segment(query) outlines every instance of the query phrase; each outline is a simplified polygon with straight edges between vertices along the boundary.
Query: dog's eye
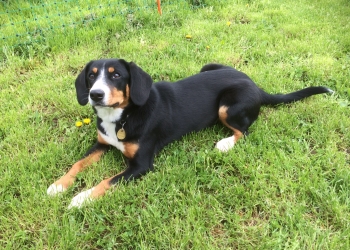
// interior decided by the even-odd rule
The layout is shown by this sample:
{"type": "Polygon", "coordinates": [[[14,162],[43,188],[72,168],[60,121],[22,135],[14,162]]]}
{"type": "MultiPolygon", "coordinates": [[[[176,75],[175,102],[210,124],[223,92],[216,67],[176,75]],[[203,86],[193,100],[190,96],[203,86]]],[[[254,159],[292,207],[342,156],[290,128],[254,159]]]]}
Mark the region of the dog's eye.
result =
{"type": "Polygon", "coordinates": [[[112,76],[113,79],[116,79],[120,77],[121,76],[117,73],[114,73],[112,76]]]}
{"type": "Polygon", "coordinates": [[[95,79],[95,75],[93,74],[91,74],[88,76],[90,80],[94,80],[95,79]]]}

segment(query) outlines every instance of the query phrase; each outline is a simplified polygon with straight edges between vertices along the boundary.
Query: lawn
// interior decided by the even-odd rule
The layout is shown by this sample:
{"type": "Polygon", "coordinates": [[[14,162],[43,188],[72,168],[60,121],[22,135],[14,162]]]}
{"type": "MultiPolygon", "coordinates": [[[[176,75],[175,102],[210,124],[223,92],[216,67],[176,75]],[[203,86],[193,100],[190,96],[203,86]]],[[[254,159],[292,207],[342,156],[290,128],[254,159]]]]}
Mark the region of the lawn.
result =
{"type": "Polygon", "coordinates": [[[178,1],[162,1],[163,15],[159,15],[153,1],[129,1],[113,6],[117,14],[106,13],[102,19],[98,4],[94,5],[94,1],[67,1],[57,6],[44,1],[18,1],[0,2],[1,24],[0,31],[3,38],[0,54],[0,173],[0,249],[350,249],[350,3],[346,0],[280,1],[276,0],[178,1]],[[335,94],[314,96],[303,101],[274,108],[266,107],[262,109],[259,118],[250,129],[250,134],[226,154],[214,149],[215,142],[230,135],[230,131],[219,124],[200,132],[187,135],[166,147],[155,159],[155,171],[136,181],[119,184],[102,198],[80,209],[67,210],[67,206],[76,194],[121,171],[125,166],[121,153],[116,150],[109,151],[100,161],[79,175],[76,184],[61,196],[47,197],[46,190],[49,185],[64,174],[96,140],[96,123],[76,127],[74,122],[95,118],[90,106],[79,106],[75,96],[74,80],[86,63],[98,58],[121,58],[135,62],[153,77],[154,81],[164,80],[175,81],[198,72],[203,64],[214,62],[230,65],[246,73],[261,87],[271,93],[286,93],[309,86],[324,85],[334,90],[335,94]],[[35,14],[39,22],[27,22],[29,35],[22,41],[15,36],[9,22],[17,23],[19,32],[25,32],[20,20],[29,20],[35,14]],[[45,17],[58,11],[72,11],[73,15],[65,15],[47,22],[45,17]],[[51,25],[55,27],[38,32],[37,25],[51,25]],[[73,20],[75,13],[80,13],[84,21],[73,20]],[[77,8],[85,2],[89,7],[80,12],[77,8]],[[29,8],[27,12],[4,11],[29,8]],[[71,24],[66,27],[59,27],[61,22],[71,24]],[[45,8],[40,8],[40,3],[47,4],[45,8]],[[145,2],[152,3],[145,9],[145,2]],[[30,10],[31,5],[39,8],[30,10]]]}

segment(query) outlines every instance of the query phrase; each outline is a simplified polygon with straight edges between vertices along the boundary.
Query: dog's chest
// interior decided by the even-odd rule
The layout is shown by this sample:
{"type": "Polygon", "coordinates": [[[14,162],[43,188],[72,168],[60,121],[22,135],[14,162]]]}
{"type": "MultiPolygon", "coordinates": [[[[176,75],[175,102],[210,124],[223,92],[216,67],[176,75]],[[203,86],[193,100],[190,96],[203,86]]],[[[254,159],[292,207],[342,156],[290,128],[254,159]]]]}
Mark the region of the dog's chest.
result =
{"type": "Polygon", "coordinates": [[[120,119],[122,111],[117,109],[106,113],[104,108],[104,110],[97,110],[97,112],[98,116],[103,120],[100,124],[104,131],[100,131],[100,136],[109,144],[117,148],[123,152],[124,150],[124,144],[120,141],[118,139],[116,133],[116,122],[114,121],[118,121],[120,119]]]}
{"type": "Polygon", "coordinates": [[[105,141],[111,145],[117,148],[123,152],[124,150],[124,145],[122,142],[118,140],[115,129],[116,125],[115,123],[106,122],[102,121],[101,125],[104,130],[105,134],[104,133],[100,133],[100,134],[105,141]]]}

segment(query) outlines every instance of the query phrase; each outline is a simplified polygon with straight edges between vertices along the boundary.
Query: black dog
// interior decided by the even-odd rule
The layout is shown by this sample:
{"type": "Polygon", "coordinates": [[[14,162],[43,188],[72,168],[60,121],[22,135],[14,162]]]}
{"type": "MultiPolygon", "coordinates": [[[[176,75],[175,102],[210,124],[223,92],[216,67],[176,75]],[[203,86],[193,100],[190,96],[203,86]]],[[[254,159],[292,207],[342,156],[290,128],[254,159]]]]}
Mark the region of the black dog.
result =
{"type": "Polygon", "coordinates": [[[154,157],[164,146],[173,141],[192,131],[198,131],[211,125],[219,120],[233,132],[233,136],[220,140],[215,147],[221,151],[228,151],[245,134],[250,126],[257,119],[261,105],[274,105],[293,102],[317,94],[332,92],[329,88],[321,87],[311,87],[284,95],[272,95],[268,94],[258,87],[247,75],[232,68],[217,64],[210,64],[203,67],[200,73],[174,83],[164,82],[153,83],[152,78],[134,63],[129,63],[121,59],[110,59],[106,60],[91,61],[80,74],[75,81],[78,102],[85,106],[89,101],[97,115],[98,138],[96,143],[85,155],[81,160],[74,164],[68,173],[49,187],[48,194],[53,195],[64,191],[73,184],[77,174],[86,167],[99,160],[100,156],[112,146],[120,149],[126,158],[127,166],[125,171],[102,182],[93,188],[79,194],[72,200],[70,207],[80,207],[85,200],[90,200],[101,196],[116,183],[122,179],[129,180],[137,178],[152,170],[154,157]]]}

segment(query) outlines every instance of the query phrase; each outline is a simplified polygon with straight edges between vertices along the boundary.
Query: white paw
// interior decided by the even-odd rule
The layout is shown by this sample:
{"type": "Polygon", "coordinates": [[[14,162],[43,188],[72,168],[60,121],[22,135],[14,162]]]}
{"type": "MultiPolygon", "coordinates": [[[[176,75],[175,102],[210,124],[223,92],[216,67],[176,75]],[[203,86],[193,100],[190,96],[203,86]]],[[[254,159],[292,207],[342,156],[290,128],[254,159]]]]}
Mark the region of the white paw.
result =
{"type": "Polygon", "coordinates": [[[232,137],[225,138],[216,143],[216,148],[222,152],[226,152],[232,148],[233,148],[235,143],[234,138],[235,140],[234,136],[230,136],[232,137]]]}
{"type": "Polygon", "coordinates": [[[81,208],[83,204],[83,203],[92,201],[92,198],[90,196],[94,188],[92,188],[90,189],[80,193],[73,198],[68,208],[69,209],[76,207],[77,208],[81,208]]]}
{"type": "Polygon", "coordinates": [[[55,184],[51,184],[47,190],[47,194],[51,196],[54,196],[58,194],[66,191],[66,187],[65,189],[61,184],[57,185],[55,184]]]}

